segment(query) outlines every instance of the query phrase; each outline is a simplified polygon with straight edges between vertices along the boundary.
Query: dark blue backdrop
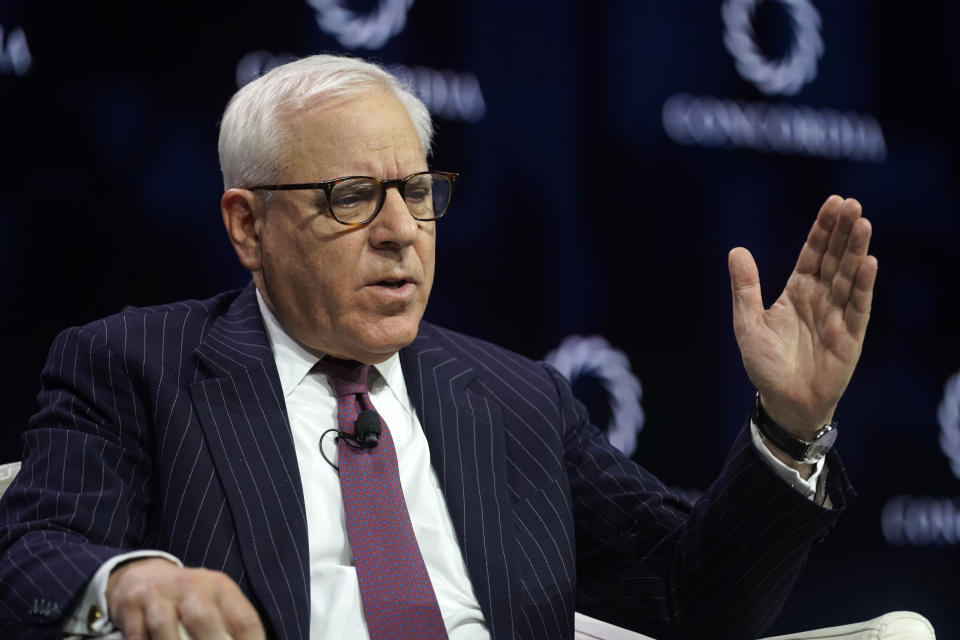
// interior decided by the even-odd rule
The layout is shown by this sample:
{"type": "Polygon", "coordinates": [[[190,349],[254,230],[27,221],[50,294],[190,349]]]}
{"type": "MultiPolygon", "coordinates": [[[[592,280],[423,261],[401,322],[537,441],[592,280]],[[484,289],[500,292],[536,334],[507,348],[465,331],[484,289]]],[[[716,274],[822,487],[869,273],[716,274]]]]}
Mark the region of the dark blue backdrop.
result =
{"type": "MultiPolygon", "coordinates": [[[[634,457],[674,485],[695,491],[709,484],[747,410],[750,392],[731,331],[726,252],[738,244],[755,252],[768,304],[780,292],[818,207],[830,192],[859,198],[873,223],[880,270],[872,321],[861,363],[839,411],[842,453],[861,496],[813,558],[775,632],[850,622],[896,609],[914,609],[930,617],[942,638],[959,637],[957,572],[960,568],[960,478],[951,472],[951,455],[960,461],[960,398],[943,390],[960,365],[956,266],[960,253],[957,172],[960,4],[946,2],[909,5],[848,0],[804,1],[546,2],[403,0],[276,0],[272,2],[42,3],[7,0],[0,5],[0,163],[0,284],[6,301],[0,329],[8,339],[0,380],[4,412],[0,461],[16,460],[47,347],[58,330],[136,305],[207,296],[248,281],[224,237],[218,211],[217,122],[240,77],[286,57],[334,50],[375,57],[416,82],[438,117],[434,166],[463,173],[453,212],[440,225],[438,277],[427,318],[540,358],[571,334],[599,334],[627,355],[643,387],[644,425],[634,457]],[[796,92],[764,93],[757,77],[794,57],[797,65],[784,74],[796,92]],[[338,38],[365,19],[380,48],[347,47],[338,38]]],[[[603,393],[586,393],[604,416],[603,393]]]]}

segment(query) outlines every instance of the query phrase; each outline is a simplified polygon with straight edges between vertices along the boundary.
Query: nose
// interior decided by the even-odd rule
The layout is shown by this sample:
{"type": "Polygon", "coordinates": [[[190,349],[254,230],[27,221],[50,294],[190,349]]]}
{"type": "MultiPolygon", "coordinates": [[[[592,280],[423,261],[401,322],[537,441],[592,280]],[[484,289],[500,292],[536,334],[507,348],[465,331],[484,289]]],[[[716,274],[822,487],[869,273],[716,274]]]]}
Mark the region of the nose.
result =
{"type": "Polygon", "coordinates": [[[405,247],[413,244],[419,232],[419,223],[411,214],[407,206],[396,187],[387,188],[385,199],[382,207],[375,219],[371,222],[370,241],[376,247],[405,247]]]}

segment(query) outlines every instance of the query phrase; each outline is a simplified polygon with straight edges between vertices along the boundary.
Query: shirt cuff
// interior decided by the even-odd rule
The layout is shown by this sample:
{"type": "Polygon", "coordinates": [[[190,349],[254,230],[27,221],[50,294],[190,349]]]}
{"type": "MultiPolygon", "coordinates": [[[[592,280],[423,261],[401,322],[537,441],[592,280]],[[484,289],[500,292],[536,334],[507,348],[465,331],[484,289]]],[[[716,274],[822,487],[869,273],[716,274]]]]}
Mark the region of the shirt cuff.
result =
{"type": "Polygon", "coordinates": [[[88,584],[79,603],[68,618],[63,628],[64,634],[78,634],[90,636],[103,636],[117,629],[110,619],[106,596],[107,585],[111,573],[119,564],[135,559],[149,557],[159,557],[170,561],[181,567],[182,563],[178,558],[162,551],[150,550],[140,550],[114,556],[101,565],[88,584]]]}
{"type": "Polygon", "coordinates": [[[777,458],[763,441],[754,422],[751,419],[750,428],[753,442],[763,458],[778,475],[804,496],[812,501],[816,501],[817,487],[817,482],[823,468],[824,462],[823,457],[813,465],[813,470],[809,478],[804,479],[797,470],[790,467],[777,458]]]}

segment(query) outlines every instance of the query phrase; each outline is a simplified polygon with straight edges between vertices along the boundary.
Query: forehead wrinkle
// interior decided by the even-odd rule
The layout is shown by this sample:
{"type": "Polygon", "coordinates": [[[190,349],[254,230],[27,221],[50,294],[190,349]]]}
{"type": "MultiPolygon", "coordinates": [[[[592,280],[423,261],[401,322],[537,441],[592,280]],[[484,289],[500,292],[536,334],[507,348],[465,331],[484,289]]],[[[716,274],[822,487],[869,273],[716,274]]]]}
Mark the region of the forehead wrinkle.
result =
{"type": "Polygon", "coordinates": [[[378,172],[374,177],[385,179],[401,178],[420,169],[423,164],[422,152],[418,148],[409,150],[406,137],[401,135],[393,135],[386,139],[382,140],[380,144],[372,144],[358,149],[358,156],[360,163],[378,172]]]}
{"type": "Polygon", "coordinates": [[[387,102],[390,107],[381,118],[372,118],[369,109],[361,108],[356,111],[349,108],[349,100],[338,103],[327,103],[302,110],[293,115],[287,129],[292,133],[286,167],[294,174],[310,172],[310,177],[298,176],[305,180],[332,179],[349,175],[369,175],[383,179],[402,178],[409,174],[426,168],[426,160],[415,127],[400,103],[387,102]]]}

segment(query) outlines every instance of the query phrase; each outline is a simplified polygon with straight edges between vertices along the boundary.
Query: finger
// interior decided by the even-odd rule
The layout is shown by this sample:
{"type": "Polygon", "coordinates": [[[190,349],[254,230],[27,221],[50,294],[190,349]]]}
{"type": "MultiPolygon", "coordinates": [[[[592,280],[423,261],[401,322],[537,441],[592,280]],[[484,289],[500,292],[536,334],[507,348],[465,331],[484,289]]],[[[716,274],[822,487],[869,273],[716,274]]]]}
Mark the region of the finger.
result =
{"type": "Polygon", "coordinates": [[[815,275],[819,273],[822,260],[829,246],[829,240],[835,226],[843,200],[840,196],[834,195],[828,198],[822,206],[812,227],[798,259],[795,269],[798,273],[804,274],[815,275]]]}
{"type": "MultiPolygon", "coordinates": [[[[182,623],[178,624],[179,636],[179,640],[194,640],[193,636],[189,633],[182,623]]],[[[230,633],[225,633],[218,637],[218,640],[223,637],[223,640],[234,640],[230,633]]]]}
{"type": "Polygon", "coordinates": [[[132,607],[125,608],[111,611],[111,616],[114,623],[117,627],[123,631],[123,638],[126,640],[148,640],[149,636],[145,622],[143,612],[140,608],[132,607]]]}
{"type": "Polygon", "coordinates": [[[746,248],[738,247],[730,251],[728,258],[728,266],[730,274],[733,303],[734,327],[735,331],[738,335],[743,326],[752,321],[753,317],[763,312],[763,305],[757,266],[750,252],[746,248]]]}
{"type": "Polygon", "coordinates": [[[868,251],[872,228],[871,223],[865,218],[860,218],[855,223],[850,235],[847,248],[842,257],[836,274],[831,285],[831,299],[837,306],[845,306],[851,294],[857,272],[868,251]]]}
{"type": "Polygon", "coordinates": [[[823,281],[828,283],[832,281],[839,266],[840,261],[847,246],[852,228],[856,220],[861,216],[862,208],[859,202],[852,198],[844,200],[839,212],[838,218],[830,237],[828,249],[821,263],[821,277],[823,281]]]}
{"type": "MultiPolygon", "coordinates": [[[[144,621],[150,640],[179,640],[178,625],[178,617],[175,607],[168,601],[161,598],[149,601],[144,609],[144,621]]],[[[129,635],[125,628],[124,632],[129,635]]]]}
{"type": "Polygon", "coordinates": [[[844,318],[849,334],[860,338],[864,335],[870,315],[874,286],[878,270],[878,262],[875,256],[867,256],[860,264],[855,277],[855,285],[844,313],[844,318]]]}
{"type": "Polygon", "coordinates": [[[219,604],[223,617],[225,627],[234,640],[265,640],[266,634],[259,616],[256,610],[239,588],[232,582],[229,587],[219,592],[219,604]]]}
{"type": "Polygon", "coordinates": [[[222,640],[227,633],[223,623],[223,616],[217,605],[203,592],[192,592],[181,599],[177,606],[180,621],[179,630],[181,640],[222,640]]]}

